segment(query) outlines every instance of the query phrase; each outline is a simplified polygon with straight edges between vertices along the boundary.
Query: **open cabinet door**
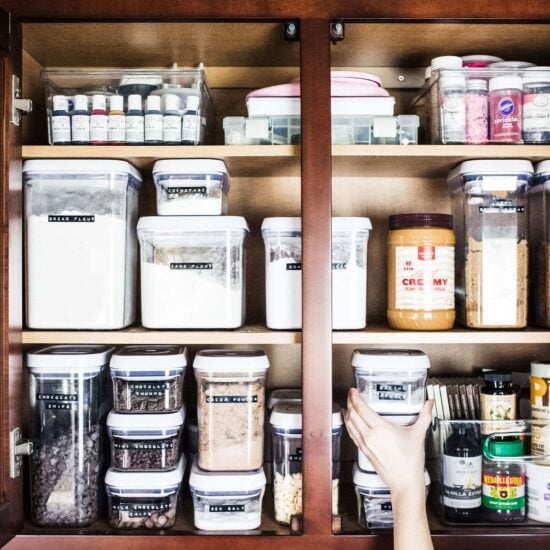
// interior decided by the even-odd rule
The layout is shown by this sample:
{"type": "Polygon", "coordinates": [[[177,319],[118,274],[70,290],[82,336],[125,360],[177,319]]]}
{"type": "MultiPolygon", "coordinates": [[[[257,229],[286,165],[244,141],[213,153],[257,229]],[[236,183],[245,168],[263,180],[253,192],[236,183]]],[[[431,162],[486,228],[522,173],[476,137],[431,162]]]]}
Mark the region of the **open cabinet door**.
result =
{"type": "Polygon", "coordinates": [[[4,545],[20,528],[23,518],[23,474],[15,475],[10,463],[13,446],[11,442],[15,429],[22,428],[22,414],[23,378],[21,340],[22,318],[22,205],[21,162],[21,123],[16,124],[17,120],[12,111],[15,84],[21,83],[22,53],[21,28],[6,12],[0,9],[0,81],[1,85],[0,102],[0,216],[1,220],[0,291],[1,348],[0,359],[0,545],[4,545]]]}

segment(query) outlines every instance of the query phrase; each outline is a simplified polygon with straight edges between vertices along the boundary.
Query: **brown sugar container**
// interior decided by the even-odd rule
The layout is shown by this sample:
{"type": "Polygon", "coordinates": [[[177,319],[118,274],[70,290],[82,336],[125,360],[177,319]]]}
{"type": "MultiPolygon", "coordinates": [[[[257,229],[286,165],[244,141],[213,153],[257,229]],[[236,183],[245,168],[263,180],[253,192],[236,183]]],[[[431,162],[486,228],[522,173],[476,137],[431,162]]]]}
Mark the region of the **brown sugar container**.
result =
{"type": "Polygon", "coordinates": [[[447,330],[452,328],[455,320],[454,281],[454,253],[455,237],[452,229],[453,221],[452,215],[435,213],[421,213],[419,214],[402,214],[390,216],[389,221],[390,230],[388,236],[388,321],[391,328],[406,330],[447,330]]]}

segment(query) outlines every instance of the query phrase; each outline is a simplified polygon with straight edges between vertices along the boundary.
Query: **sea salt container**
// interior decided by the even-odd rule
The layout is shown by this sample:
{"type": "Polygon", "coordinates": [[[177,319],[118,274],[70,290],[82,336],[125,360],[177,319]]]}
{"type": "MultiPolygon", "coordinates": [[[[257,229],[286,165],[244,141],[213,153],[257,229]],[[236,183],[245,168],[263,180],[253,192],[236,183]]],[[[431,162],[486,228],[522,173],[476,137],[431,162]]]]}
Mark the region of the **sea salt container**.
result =
{"type": "Polygon", "coordinates": [[[141,250],[141,285],[142,325],[148,328],[217,329],[239,328],[244,322],[245,302],[245,259],[244,242],[249,229],[243,217],[221,216],[159,216],[140,218],[137,229],[141,250]]]}
{"type": "Polygon", "coordinates": [[[458,317],[462,324],[469,328],[524,328],[527,324],[528,246],[528,193],[533,177],[533,166],[528,160],[475,160],[463,162],[450,172],[447,180],[451,194],[452,214],[455,221],[456,249],[455,263],[456,275],[455,279],[458,317]]]}
{"type": "Polygon", "coordinates": [[[156,188],[157,200],[157,215],[208,215],[217,216],[225,214],[227,206],[227,196],[230,185],[230,180],[224,160],[215,159],[169,159],[156,161],[153,170],[153,177],[156,188]]]}
{"type": "Polygon", "coordinates": [[[263,452],[265,401],[265,382],[269,361],[263,350],[201,350],[196,354],[193,365],[198,387],[197,408],[199,431],[199,448],[198,463],[200,468],[209,471],[247,471],[256,470],[263,465],[263,452]]]}
{"type": "Polygon", "coordinates": [[[176,521],[176,515],[178,504],[178,498],[185,469],[185,457],[181,456],[177,469],[167,472],[144,472],[137,474],[133,472],[120,472],[110,468],[105,477],[105,481],[108,503],[108,522],[111,527],[123,529],[167,529],[173,527],[176,521]]]}
{"type": "Polygon", "coordinates": [[[187,364],[187,349],[179,346],[157,346],[133,345],[121,348],[112,357],[110,363],[110,371],[113,384],[114,410],[121,413],[177,413],[183,407],[183,383],[185,371],[187,364]]]}
{"type": "MultiPolygon", "coordinates": [[[[301,219],[297,217],[266,218],[262,224],[262,234],[265,246],[266,276],[266,322],[269,329],[300,329],[302,324],[302,278],[301,219]]],[[[332,219],[332,305],[333,325],[334,329],[363,329],[366,325],[367,297],[367,253],[368,239],[372,226],[369,218],[349,217],[332,219]]]]}
{"type": "Polygon", "coordinates": [[[27,327],[35,329],[85,329],[106,330],[123,328],[134,322],[136,317],[136,279],[137,243],[135,235],[139,189],[142,180],[138,171],[126,161],[93,159],[38,159],[26,161],[23,166],[26,246],[26,315],[27,327]]]}
{"type": "Polygon", "coordinates": [[[247,472],[227,472],[219,473],[201,470],[196,459],[192,466],[189,483],[193,499],[195,527],[202,530],[217,531],[240,531],[257,529],[261,526],[262,503],[265,490],[266,480],[265,474],[262,468],[247,472]]]}
{"type": "Polygon", "coordinates": [[[354,369],[357,387],[359,392],[369,406],[378,413],[388,417],[392,416],[403,419],[407,416],[419,413],[425,401],[425,384],[430,363],[427,355],[419,350],[356,349],[352,355],[351,364],[354,369]]]}
{"type": "Polygon", "coordinates": [[[179,412],[164,414],[123,414],[112,411],[107,418],[107,426],[111,447],[111,467],[116,470],[125,471],[169,471],[177,468],[180,459],[183,428],[185,420],[185,410],[182,406],[179,412]]]}
{"type": "Polygon", "coordinates": [[[104,374],[112,348],[97,345],[81,346],[56,345],[43,348],[27,353],[26,362],[29,372],[30,438],[33,445],[33,452],[30,458],[30,501],[31,519],[37,526],[65,526],[80,527],[92,524],[98,517],[99,494],[98,487],[102,462],[102,424],[104,420],[103,403],[106,393],[104,374]]]}

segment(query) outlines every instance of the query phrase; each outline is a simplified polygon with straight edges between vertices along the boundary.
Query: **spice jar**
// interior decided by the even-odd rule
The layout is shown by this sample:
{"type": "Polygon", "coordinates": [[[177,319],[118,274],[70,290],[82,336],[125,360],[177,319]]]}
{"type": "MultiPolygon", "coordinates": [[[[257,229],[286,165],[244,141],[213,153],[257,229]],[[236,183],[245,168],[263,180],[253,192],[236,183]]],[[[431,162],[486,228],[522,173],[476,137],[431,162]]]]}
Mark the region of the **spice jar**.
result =
{"type": "Polygon", "coordinates": [[[525,70],[523,78],[523,103],[522,107],[523,119],[523,140],[527,143],[550,143],[550,67],[536,67],[525,70]]]}
{"type": "Polygon", "coordinates": [[[482,423],[481,428],[481,433],[486,434],[501,431],[509,431],[509,425],[505,426],[499,425],[497,421],[504,421],[515,420],[517,416],[516,393],[512,386],[513,377],[511,372],[501,372],[494,371],[484,373],[483,377],[486,384],[481,388],[480,399],[481,420],[495,420],[495,423],[482,423]]]}
{"type": "Polygon", "coordinates": [[[199,429],[199,451],[198,464],[201,469],[212,471],[245,471],[256,470],[262,466],[263,457],[265,387],[266,372],[269,367],[268,357],[262,350],[205,350],[197,353],[193,364],[198,386],[197,408],[199,429]]]}
{"type": "Polygon", "coordinates": [[[390,216],[390,231],[388,235],[388,319],[390,328],[408,330],[447,330],[452,328],[455,320],[454,297],[454,251],[455,237],[452,230],[453,218],[446,214],[402,214],[390,216]]]}
{"type": "Polygon", "coordinates": [[[489,84],[490,126],[489,138],[492,142],[515,143],[522,143],[522,81],[521,77],[512,75],[494,77],[490,79],[489,84]]]}
{"type": "Polygon", "coordinates": [[[456,75],[449,71],[445,71],[441,75],[439,83],[440,118],[441,130],[441,141],[445,144],[464,144],[466,139],[466,105],[465,101],[466,87],[466,78],[460,74],[456,75]]]}
{"type": "Polygon", "coordinates": [[[466,143],[471,144],[483,144],[487,143],[488,137],[488,102],[487,81],[482,79],[469,79],[466,84],[466,95],[465,99],[466,111],[466,143]]]}
{"type": "Polygon", "coordinates": [[[546,464],[550,462],[550,372],[550,362],[544,361],[536,361],[531,363],[530,384],[531,406],[531,417],[542,422],[534,422],[531,427],[532,432],[531,443],[531,453],[535,456],[540,457],[540,460],[546,464]]]}

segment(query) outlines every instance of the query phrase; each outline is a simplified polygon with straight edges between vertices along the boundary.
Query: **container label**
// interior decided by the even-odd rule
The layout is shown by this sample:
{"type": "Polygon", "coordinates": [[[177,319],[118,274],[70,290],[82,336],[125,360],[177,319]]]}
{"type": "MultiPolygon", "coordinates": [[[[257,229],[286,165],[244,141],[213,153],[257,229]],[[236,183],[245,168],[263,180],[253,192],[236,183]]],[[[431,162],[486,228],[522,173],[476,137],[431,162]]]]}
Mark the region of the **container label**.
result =
{"type": "Polygon", "coordinates": [[[167,187],[166,192],[170,199],[187,196],[194,195],[200,195],[205,196],[207,193],[207,186],[196,186],[194,187],[167,187]]]}
{"type": "Polygon", "coordinates": [[[303,458],[302,448],[297,448],[295,454],[289,454],[288,457],[289,462],[302,462],[303,458]]]}
{"type": "MultiPolygon", "coordinates": [[[[549,378],[545,378],[530,376],[530,384],[531,406],[534,407],[550,407],[549,378]]],[[[545,416],[541,417],[544,418],[545,416]]]]}
{"type": "Polygon", "coordinates": [[[436,310],[454,309],[454,246],[405,246],[396,248],[396,278],[395,282],[396,294],[396,309],[429,311],[436,310]]]}
{"type": "Polygon", "coordinates": [[[45,401],[45,408],[49,410],[72,410],[75,406],[78,401],[78,393],[70,394],[53,394],[37,393],[35,398],[39,401],[45,401]]]}
{"type": "Polygon", "coordinates": [[[71,139],[71,128],[70,117],[62,115],[60,116],[52,116],[51,120],[52,122],[51,129],[52,127],[52,139],[53,143],[70,143],[71,139]]]}
{"type": "Polygon", "coordinates": [[[145,128],[145,141],[150,141],[161,142],[163,139],[163,114],[146,114],[144,118],[145,128]]]}
{"type": "Polygon", "coordinates": [[[90,139],[90,115],[72,115],[72,142],[82,142],[87,143],[90,139]]]}
{"type": "MultiPolygon", "coordinates": [[[[346,270],[348,266],[347,262],[332,262],[331,266],[332,270],[346,270]]],[[[302,263],[287,263],[286,266],[286,270],[293,271],[298,271],[302,270],[302,263]]]]}
{"type": "Polygon", "coordinates": [[[482,501],[483,507],[495,510],[522,510],[525,506],[525,477],[523,474],[519,475],[495,475],[488,473],[483,473],[483,490],[482,501]]]}
{"type": "Polygon", "coordinates": [[[161,440],[143,440],[139,441],[131,440],[125,440],[117,437],[113,437],[113,446],[115,449],[136,451],[149,450],[164,450],[173,449],[175,445],[174,439],[172,438],[161,440]]]}
{"type": "Polygon", "coordinates": [[[550,131],[550,94],[523,94],[523,132],[526,133],[534,131],[550,131]]]}
{"type": "Polygon", "coordinates": [[[126,141],[129,143],[142,143],[144,140],[144,116],[126,116],[126,141]]]}
{"type": "Polygon", "coordinates": [[[384,401],[405,401],[407,393],[407,389],[406,386],[399,384],[376,384],[376,390],[378,394],[378,399],[384,401]]]}
{"type": "Polygon", "coordinates": [[[301,271],[302,267],[302,264],[300,263],[287,263],[286,266],[286,270],[293,271],[301,271]]]}
{"type": "Polygon", "coordinates": [[[462,509],[471,509],[480,507],[482,498],[482,459],[481,455],[473,457],[458,457],[443,455],[443,501],[445,506],[462,509]]]}
{"type": "Polygon", "coordinates": [[[164,397],[165,393],[170,389],[170,382],[166,381],[161,382],[129,382],[129,390],[137,397],[164,397]]]}
{"type": "Polygon", "coordinates": [[[225,396],[206,396],[206,402],[209,403],[258,403],[258,395],[244,396],[225,396]]]}
{"type": "Polygon", "coordinates": [[[106,115],[90,115],[90,141],[101,142],[106,142],[108,137],[108,121],[106,115]]]}
{"type": "Polygon", "coordinates": [[[95,215],[48,215],[48,223],[95,223],[95,215]]]}
{"type": "Polygon", "coordinates": [[[124,503],[114,504],[112,507],[114,512],[127,512],[129,518],[137,518],[148,517],[155,512],[163,513],[170,510],[171,506],[169,502],[164,503],[154,503],[148,504],[142,503],[124,503]]]}
{"type": "Polygon", "coordinates": [[[511,96],[507,96],[491,95],[489,99],[490,105],[490,140],[497,141],[521,142],[521,92],[517,91],[517,95],[511,96]]]}
{"type": "MultiPolygon", "coordinates": [[[[481,403],[481,419],[486,420],[507,421],[516,419],[516,398],[515,394],[507,395],[496,395],[480,393],[481,403]]],[[[481,431],[484,434],[510,430],[510,425],[501,426],[498,422],[492,423],[482,424],[481,431]]]]}
{"type": "Polygon", "coordinates": [[[125,115],[110,115],[108,118],[108,141],[113,142],[126,142],[126,132],[125,115]]]}
{"type": "Polygon", "coordinates": [[[166,142],[178,143],[181,142],[182,133],[181,130],[181,119],[179,116],[171,115],[165,115],[163,121],[163,140],[166,142]]]}
{"type": "Polygon", "coordinates": [[[209,262],[174,262],[170,264],[170,270],[213,270],[213,263],[209,262]]]}
{"type": "Polygon", "coordinates": [[[479,206],[479,212],[483,214],[485,213],[494,214],[521,214],[525,213],[525,208],[522,206],[517,206],[506,204],[506,201],[497,201],[497,203],[490,206],[479,206]]]}
{"type": "Polygon", "coordinates": [[[188,142],[198,142],[198,133],[200,118],[198,115],[184,115],[182,122],[182,140],[188,142]]]}
{"type": "Polygon", "coordinates": [[[212,513],[221,513],[242,512],[246,512],[246,505],[208,505],[208,511],[212,513]]]}
{"type": "Polygon", "coordinates": [[[442,128],[443,132],[443,142],[465,142],[466,112],[464,97],[443,97],[441,101],[442,128]]]}

